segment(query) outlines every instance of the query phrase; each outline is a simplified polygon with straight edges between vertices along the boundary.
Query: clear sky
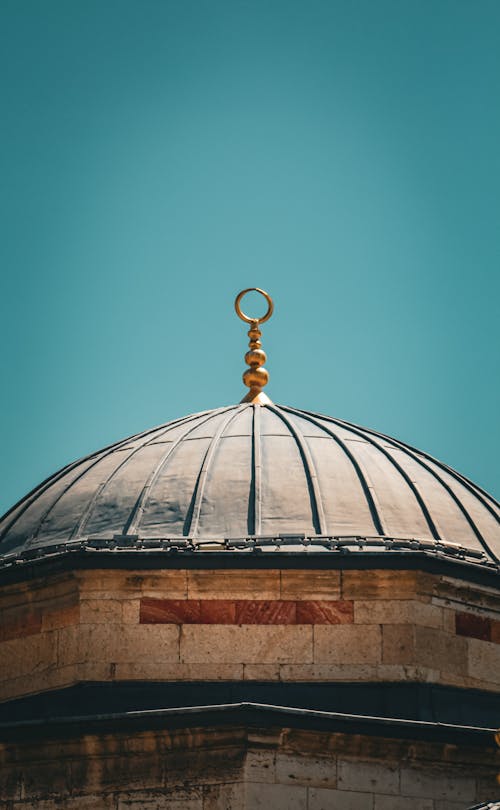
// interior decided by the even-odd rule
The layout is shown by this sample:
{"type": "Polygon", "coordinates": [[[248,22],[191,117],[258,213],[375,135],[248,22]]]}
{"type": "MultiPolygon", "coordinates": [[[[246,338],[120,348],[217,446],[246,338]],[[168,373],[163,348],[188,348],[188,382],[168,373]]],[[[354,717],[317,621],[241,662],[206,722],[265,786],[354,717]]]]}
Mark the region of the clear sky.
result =
{"type": "Polygon", "coordinates": [[[234,295],[245,286],[264,286],[275,298],[276,312],[263,329],[271,380],[267,390],[274,401],[327,413],[386,432],[432,453],[499,497],[500,411],[499,339],[500,177],[500,3],[496,0],[300,0],[44,0],[2,0],[0,25],[2,256],[1,512],[60,466],[125,436],[182,415],[240,400],[246,332],[232,311],[234,295]]]}

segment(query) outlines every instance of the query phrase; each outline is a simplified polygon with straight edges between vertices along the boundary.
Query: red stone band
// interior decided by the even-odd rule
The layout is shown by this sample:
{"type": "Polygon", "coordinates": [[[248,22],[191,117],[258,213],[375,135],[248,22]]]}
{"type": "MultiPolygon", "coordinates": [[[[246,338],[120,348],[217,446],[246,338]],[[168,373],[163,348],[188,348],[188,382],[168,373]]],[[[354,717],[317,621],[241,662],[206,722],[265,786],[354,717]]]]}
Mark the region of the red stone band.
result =
{"type": "Polygon", "coordinates": [[[319,624],[345,624],[354,622],[353,601],[331,600],[299,601],[289,600],[185,600],[145,598],[141,600],[140,613],[140,622],[144,624],[153,623],[187,624],[274,625],[319,624]]]}
{"type": "Polygon", "coordinates": [[[474,638],[495,643],[500,643],[500,621],[470,613],[462,613],[456,613],[455,622],[456,634],[462,636],[474,638]]]}

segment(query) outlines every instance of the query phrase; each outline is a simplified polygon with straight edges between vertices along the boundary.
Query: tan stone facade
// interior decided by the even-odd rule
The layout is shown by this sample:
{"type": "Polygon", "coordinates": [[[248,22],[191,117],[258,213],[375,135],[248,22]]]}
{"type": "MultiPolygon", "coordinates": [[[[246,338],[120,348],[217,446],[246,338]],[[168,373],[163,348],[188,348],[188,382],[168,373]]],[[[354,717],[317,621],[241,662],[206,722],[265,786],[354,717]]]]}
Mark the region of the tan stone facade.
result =
{"type": "Polygon", "coordinates": [[[277,728],[257,729],[230,727],[168,731],[145,731],[132,735],[119,733],[49,741],[38,740],[22,746],[13,743],[0,745],[0,810],[210,810],[462,810],[493,795],[500,758],[494,748],[465,748],[453,745],[277,728]]]}
{"type": "Polygon", "coordinates": [[[82,571],[5,587],[1,595],[0,652],[1,699],[5,699],[88,680],[188,680],[192,679],[313,681],[416,680],[497,691],[500,680],[500,598],[493,590],[446,577],[410,571],[275,571],[240,570],[214,571],[82,571]]]}
{"type": "Polygon", "coordinates": [[[50,579],[37,579],[3,587],[0,599],[0,696],[2,700],[87,681],[162,680],[169,681],[210,680],[350,681],[418,681],[497,691],[500,684],[500,596],[497,590],[445,576],[411,571],[363,570],[228,570],[173,570],[151,571],[96,570],[62,573],[50,579]]]}

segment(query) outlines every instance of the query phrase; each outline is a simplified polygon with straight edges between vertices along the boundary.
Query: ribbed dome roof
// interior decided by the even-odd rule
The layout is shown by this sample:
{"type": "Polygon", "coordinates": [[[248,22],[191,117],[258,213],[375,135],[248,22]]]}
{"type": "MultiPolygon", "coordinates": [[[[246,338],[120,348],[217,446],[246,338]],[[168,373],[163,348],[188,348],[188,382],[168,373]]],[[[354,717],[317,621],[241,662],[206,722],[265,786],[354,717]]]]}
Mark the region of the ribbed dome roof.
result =
{"type": "Polygon", "coordinates": [[[448,544],[478,561],[498,563],[500,556],[500,507],[496,501],[457,472],[397,440],[337,419],[282,406],[241,404],[187,416],[115,444],[70,465],[49,478],[8,512],[0,523],[0,552],[4,555],[47,553],[56,546],[119,538],[130,547],[157,540],[206,546],[225,541],[224,547],[241,548],[258,541],[263,548],[287,545],[301,550],[336,549],[339,545],[375,543],[390,548],[392,542],[401,541],[409,548],[445,549],[448,544]]]}

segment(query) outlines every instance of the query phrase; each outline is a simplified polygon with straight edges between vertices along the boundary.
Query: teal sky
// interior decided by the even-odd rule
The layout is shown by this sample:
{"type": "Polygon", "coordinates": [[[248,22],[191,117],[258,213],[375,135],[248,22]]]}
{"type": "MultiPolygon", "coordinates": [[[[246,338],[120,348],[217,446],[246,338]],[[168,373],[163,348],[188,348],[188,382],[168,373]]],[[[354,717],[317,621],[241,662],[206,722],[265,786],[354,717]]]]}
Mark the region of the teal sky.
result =
{"type": "Polygon", "coordinates": [[[435,455],[499,497],[500,89],[500,3],[496,0],[349,0],[254,0],[176,0],[0,0],[2,292],[1,512],[60,466],[123,437],[184,414],[239,401],[247,332],[232,310],[235,293],[247,285],[267,288],[276,300],[275,316],[263,329],[271,380],[267,390],[276,402],[325,412],[393,435],[435,455]]]}

